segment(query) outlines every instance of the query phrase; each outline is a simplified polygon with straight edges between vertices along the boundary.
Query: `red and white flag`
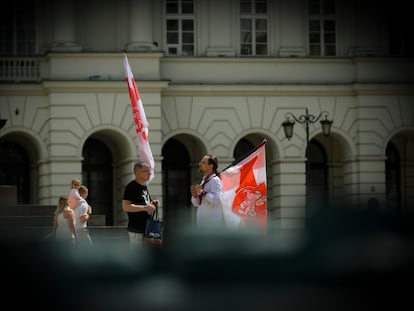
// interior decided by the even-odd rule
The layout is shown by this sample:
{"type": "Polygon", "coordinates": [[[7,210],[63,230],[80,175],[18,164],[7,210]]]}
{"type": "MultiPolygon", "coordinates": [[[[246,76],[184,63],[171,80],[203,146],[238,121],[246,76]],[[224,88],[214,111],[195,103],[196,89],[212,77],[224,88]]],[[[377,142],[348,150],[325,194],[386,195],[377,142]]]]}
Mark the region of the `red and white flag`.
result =
{"type": "Polygon", "coordinates": [[[137,136],[137,143],[140,153],[140,160],[149,163],[151,172],[151,176],[148,182],[150,182],[154,177],[154,166],[155,166],[152,152],[149,144],[148,135],[148,124],[143,106],[139,92],[133,75],[130,67],[128,59],[126,54],[124,54],[124,64],[126,75],[126,79],[127,83],[132,106],[133,117],[135,124],[137,136]]]}
{"type": "Polygon", "coordinates": [[[228,228],[249,228],[262,230],[266,236],[267,228],[267,190],[266,167],[265,145],[267,141],[265,139],[260,145],[240,161],[230,166],[220,173],[224,192],[222,203],[226,224],[228,228]]]}

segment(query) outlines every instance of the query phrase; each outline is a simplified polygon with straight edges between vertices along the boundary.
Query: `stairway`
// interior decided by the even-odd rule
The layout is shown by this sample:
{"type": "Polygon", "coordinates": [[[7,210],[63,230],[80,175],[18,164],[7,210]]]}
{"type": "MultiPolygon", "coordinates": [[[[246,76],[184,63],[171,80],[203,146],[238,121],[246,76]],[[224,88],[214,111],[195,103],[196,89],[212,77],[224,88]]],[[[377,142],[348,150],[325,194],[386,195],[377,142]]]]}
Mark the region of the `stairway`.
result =
{"type": "MultiPolygon", "coordinates": [[[[22,205],[16,204],[0,205],[0,229],[1,233],[9,238],[16,238],[42,240],[48,238],[52,230],[54,213],[56,205],[46,205],[26,204],[22,205]]],[[[128,238],[126,226],[105,226],[105,215],[96,215],[92,214],[88,221],[88,227],[94,243],[104,244],[111,243],[126,243],[128,238]]]]}

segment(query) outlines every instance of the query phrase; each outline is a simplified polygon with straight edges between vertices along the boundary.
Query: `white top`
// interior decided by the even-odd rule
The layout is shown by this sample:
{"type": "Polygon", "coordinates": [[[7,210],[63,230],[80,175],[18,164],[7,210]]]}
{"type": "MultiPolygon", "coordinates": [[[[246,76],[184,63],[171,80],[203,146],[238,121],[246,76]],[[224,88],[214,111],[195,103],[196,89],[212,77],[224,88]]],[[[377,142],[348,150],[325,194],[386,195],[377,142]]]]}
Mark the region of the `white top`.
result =
{"type": "Polygon", "coordinates": [[[75,238],[71,230],[68,219],[64,217],[64,211],[63,213],[59,213],[57,216],[57,223],[58,225],[56,231],[56,239],[59,240],[68,240],[73,239],[75,238]]]}
{"type": "Polygon", "coordinates": [[[196,223],[199,228],[217,228],[224,229],[225,225],[222,206],[221,200],[223,196],[223,186],[220,178],[216,175],[208,180],[203,189],[206,193],[202,198],[201,205],[199,202],[199,198],[191,196],[191,201],[193,205],[197,207],[196,223]]]}
{"type": "Polygon", "coordinates": [[[77,230],[88,227],[87,226],[87,222],[82,223],[80,217],[81,219],[81,216],[87,215],[88,211],[88,204],[86,200],[82,199],[78,205],[73,210],[75,214],[76,231],[77,230]]]}

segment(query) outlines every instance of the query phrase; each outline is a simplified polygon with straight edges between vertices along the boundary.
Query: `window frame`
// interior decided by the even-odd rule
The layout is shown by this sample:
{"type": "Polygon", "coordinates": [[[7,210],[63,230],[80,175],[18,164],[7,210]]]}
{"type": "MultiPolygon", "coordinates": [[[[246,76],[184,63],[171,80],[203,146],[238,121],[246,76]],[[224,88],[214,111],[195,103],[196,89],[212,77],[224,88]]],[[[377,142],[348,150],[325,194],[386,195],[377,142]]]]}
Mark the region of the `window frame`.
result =
{"type": "Polygon", "coordinates": [[[164,14],[165,52],[167,56],[188,56],[190,57],[195,56],[196,52],[196,13],[195,15],[197,5],[196,0],[165,0],[164,5],[164,14]],[[177,21],[177,43],[168,43],[169,34],[173,32],[168,29],[169,21],[177,21]],[[193,13],[183,13],[183,4],[192,2],[193,8],[193,13]],[[167,13],[167,7],[169,3],[177,3],[177,13],[167,13]],[[193,27],[192,31],[184,30],[183,27],[183,21],[192,21],[193,25],[191,26],[193,27]],[[189,34],[187,33],[192,33],[193,40],[192,43],[193,44],[184,42],[185,40],[185,34],[189,34]],[[185,49],[186,45],[192,47],[192,53],[185,54],[185,49]],[[170,53],[170,49],[176,49],[176,54],[170,53]]]}
{"type": "Polygon", "coordinates": [[[269,56],[269,1],[265,0],[239,0],[238,4],[239,16],[239,49],[238,47],[239,56],[246,57],[265,57],[269,56]],[[251,30],[250,32],[251,36],[250,44],[251,54],[243,54],[242,51],[246,44],[243,38],[249,33],[242,30],[242,20],[250,20],[251,30]],[[264,44],[258,44],[257,37],[257,22],[261,20],[266,21],[266,40],[264,44]],[[260,3],[263,2],[266,4],[266,13],[256,13],[256,4],[260,3]],[[250,1],[251,10],[248,14],[241,11],[242,3],[246,3],[250,1]],[[263,54],[257,54],[258,45],[262,45],[265,46],[266,52],[263,54]]]}
{"type": "Polygon", "coordinates": [[[0,55],[5,56],[29,56],[36,55],[37,48],[36,33],[36,6],[35,2],[23,3],[20,1],[4,2],[2,13],[0,16],[2,20],[0,23],[0,28],[2,32],[0,35],[0,55]],[[10,21],[12,25],[7,25],[10,21]],[[31,7],[27,6],[32,3],[31,7]]]}
{"type": "Polygon", "coordinates": [[[308,55],[312,57],[335,57],[338,55],[337,34],[337,25],[336,12],[337,6],[335,0],[309,0],[307,8],[308,16],[308,21],[307,25],[308,29],[307,34],[308,55]],[[323,12],[324,4],[329,3],[333,4],[333,13],[327,13],[323,12]],[[319,13],[311,13],[311,4],[318,1],[319,5],[319,13]],[[314,38],[317,34],[319,40],[319,44],[312,44],[311,40],[312,34],[314,38]],[[313,31],[311,25],[312,22],[317,22],[318,26],[318,31],[313,31]],[[333,43],[325,42],[328,35],[333,35],[334,40],[333,43]],[[327,30],[327,22],[333,22],[334,30],[327,30]],[[319,53],[314,53],[312,47],[315,46],[319,46],[319,53]],[[328,54],[327,47],[333,47],[334,53],[332,54],[328,54]]]}

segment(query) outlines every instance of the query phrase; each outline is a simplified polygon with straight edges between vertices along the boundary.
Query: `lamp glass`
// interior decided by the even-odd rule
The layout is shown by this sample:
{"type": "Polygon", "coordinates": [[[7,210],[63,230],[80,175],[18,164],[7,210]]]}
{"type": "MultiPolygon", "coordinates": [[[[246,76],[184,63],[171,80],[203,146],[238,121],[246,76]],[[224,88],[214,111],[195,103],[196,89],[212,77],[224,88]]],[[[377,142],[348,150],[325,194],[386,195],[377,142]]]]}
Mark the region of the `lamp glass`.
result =
{"type": "Polygon", "coordinates": [[[323,133],[325,136],[329,136],[331,131],[331,125],[333,121],[325,119],[320,121],[322,128],[323,133]]]}
{"type": "Polygon", "coordinates": [[[292,138],[293,134],[293,132],[294,122],[289,120],[287,120],[284,122],[282,124],[285,133],[285,137],[289,140],[292,138]]]}

